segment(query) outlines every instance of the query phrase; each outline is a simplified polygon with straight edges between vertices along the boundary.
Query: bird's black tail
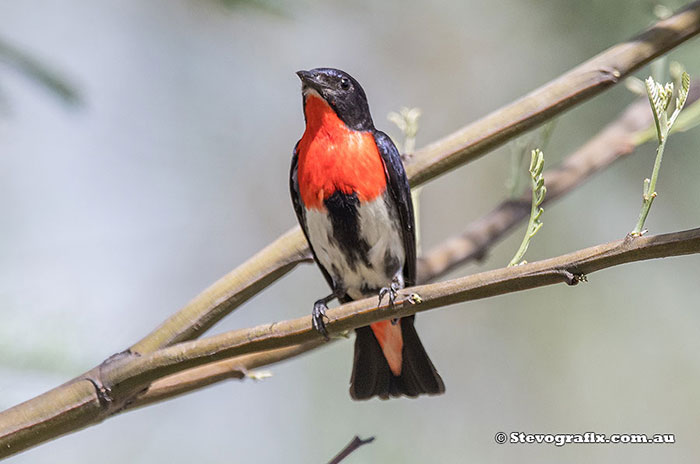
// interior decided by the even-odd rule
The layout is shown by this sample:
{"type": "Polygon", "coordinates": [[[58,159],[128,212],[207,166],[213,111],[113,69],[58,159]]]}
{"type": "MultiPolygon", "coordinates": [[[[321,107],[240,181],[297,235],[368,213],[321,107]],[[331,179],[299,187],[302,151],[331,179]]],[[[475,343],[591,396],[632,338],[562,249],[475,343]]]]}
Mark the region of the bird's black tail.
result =
{"type": "Polygon", "coordinates": [[[369,326],[356,329],[356,333],[354,361],[350,391],[351,397],[356,400],[365,400],[377,395],[382,399],[401,396],[416,397],[422,394],[434,395],[444,393],[445,387],[443,382],[429,358],[422,344],[414,327],[414,315],[400,320],[403,343],[401,370],[399,376],[394,375],[391,370],[380,345],[373,331],[369,326]]]}

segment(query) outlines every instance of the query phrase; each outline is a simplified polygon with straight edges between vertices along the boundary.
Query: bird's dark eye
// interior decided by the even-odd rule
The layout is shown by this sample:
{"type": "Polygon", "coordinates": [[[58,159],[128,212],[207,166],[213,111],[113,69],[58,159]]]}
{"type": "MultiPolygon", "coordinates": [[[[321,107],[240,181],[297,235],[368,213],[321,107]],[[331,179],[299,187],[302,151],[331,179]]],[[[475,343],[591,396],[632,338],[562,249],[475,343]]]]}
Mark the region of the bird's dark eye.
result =
{"type": "Polygon", "coordinates": [[[340,81],[340,85],[341,89],[346,90],[348,90],[350,87],[350,80],[344,77],[340,81]]]}

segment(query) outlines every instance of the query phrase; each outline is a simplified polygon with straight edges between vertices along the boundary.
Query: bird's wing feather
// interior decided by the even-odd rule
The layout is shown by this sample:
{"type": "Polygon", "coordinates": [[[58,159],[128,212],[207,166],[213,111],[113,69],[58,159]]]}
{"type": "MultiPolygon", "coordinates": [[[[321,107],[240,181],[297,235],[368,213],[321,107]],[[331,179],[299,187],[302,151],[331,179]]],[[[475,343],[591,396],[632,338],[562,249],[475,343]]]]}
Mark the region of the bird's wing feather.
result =
{"type": "Polygon", "coordinates": [[[415,285],[416,269],[416,246],[414,214],[409,183],[399,152],[389,136],[382,132],[375,129],[373,136],[384,164],[387,181],[388,194],[393,198],[398,212],[403,238],[406,259],[403,270],[406,287],[415,285]]]}

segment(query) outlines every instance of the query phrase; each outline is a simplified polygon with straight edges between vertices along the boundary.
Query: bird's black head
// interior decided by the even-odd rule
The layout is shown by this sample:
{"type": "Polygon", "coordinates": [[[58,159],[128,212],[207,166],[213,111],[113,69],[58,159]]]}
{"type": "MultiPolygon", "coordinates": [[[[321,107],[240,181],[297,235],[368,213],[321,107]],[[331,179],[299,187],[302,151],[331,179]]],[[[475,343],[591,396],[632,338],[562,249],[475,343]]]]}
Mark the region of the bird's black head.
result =
{"type": "Polygon", "coordinates": [[[347,73],[341,70],[330,68],[318,68],[307,71],[298,71],[297,74],[302,82],[302,92],[305,104],[308,96],[315,92],[328,103],[342,121],[351,129],[366,131],[374,128],[365,92],[357,81],[347,73]]]}

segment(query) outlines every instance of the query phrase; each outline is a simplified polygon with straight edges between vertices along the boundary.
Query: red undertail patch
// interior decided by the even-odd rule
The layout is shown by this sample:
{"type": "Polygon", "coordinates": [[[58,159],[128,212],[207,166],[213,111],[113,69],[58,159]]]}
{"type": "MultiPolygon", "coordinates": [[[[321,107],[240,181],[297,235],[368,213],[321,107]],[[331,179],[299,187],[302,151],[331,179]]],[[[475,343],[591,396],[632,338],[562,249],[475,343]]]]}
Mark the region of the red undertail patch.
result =
{"type": "Polygon", "coordinates": [[[401,327],[400,323],[394,325],[388,320],[371,324],[370,327],[378,341],[384,355],[389,365],[391,371],[394,376],[400,376],[402,368],[402,358],[403,340],[401,327]]]}

